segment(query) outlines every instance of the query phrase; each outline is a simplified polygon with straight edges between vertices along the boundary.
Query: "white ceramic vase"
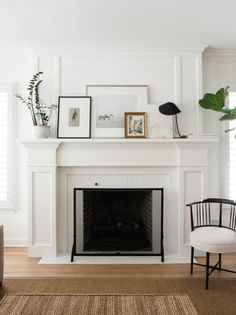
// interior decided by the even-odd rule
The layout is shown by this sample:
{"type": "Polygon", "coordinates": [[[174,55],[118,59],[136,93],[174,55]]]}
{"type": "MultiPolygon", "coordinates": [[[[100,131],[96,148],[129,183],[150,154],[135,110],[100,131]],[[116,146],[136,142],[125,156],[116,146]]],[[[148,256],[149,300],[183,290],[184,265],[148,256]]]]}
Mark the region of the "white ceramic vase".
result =
{"type": "Polygon", "coordinates": [[[44,126],[36,125],[38,126],[33,126],[33,133],[35,137],[40,139],[41,138],[47,138],[49,137],[51,132],[50,130],[50,126],[48,126],[42,125],[44,126]]]}

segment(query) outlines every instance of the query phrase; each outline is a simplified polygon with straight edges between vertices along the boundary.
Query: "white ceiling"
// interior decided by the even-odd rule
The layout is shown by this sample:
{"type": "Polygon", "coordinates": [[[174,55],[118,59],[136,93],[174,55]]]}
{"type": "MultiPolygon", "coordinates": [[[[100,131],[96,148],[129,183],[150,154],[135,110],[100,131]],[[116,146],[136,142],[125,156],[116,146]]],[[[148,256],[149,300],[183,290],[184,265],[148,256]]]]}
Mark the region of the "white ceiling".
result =
{"type": "Polygon", "coordinates": [[[236,48],[236,0],[230,0],[116,0],[0,0],[0,40],[2,44],[128,44],[166,44],[170,45],[177,44],[205,44],[218,48],[236,48]]]}

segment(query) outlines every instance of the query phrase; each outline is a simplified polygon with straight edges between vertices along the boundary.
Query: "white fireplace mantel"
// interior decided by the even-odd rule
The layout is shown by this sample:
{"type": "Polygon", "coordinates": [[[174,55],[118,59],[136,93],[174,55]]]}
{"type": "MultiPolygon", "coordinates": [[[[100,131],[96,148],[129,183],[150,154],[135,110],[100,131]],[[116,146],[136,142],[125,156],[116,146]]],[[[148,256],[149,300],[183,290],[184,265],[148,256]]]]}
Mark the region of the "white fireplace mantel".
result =
{"type": "Polygon", "coordinates": [[[21,141],[28,150],[29,153],[28,160],[28,166],[174,166],[207,165],[207,152],[209,145],[219,141],[217,137],[205,137],[203,138],[171,139],[105,139],[49,139],[37,140],[27,139],[21,141]]]}
{"type": "MultiPolygon", "coordinates": [[[[70,234],[63,224],[69,226],[64,221],[68,219],[72,202],[67,203],[70,196],[67,185],[71,175],[77,176],[86,175],[83,170],[89,170],[89,176],[96,174],[107,174],[123,176],[119,182],[112,181],[112,185],[117,185],[124,182],[124,176],[132,176],[132,186],[135,186],[134,176],[139,176],[139,185],[144,185],[148,175],[153,177],[148,183],[157,182],[165,186],[166,210],[165,224],[169,234],[165,235],[167,252],[183,257],[188,251],[187,227],[188,215],[186,211],[185,204],[194,198],[201,199],[207,196],[208,147],[219,141],[217,137],[203,137],[201,138],[175,139],[51,139],[36,140],[32,139],[25,139],[20,141],[28,150],[28,171],[29,241],[28,254],[32,257],[56,257],[59,252],[68,250],[70,242],[70,234]],[[172,226],[175,221],[176,227],[172,226]]],[[[89,186],[92,181],[83,181],[89,186]]]]}

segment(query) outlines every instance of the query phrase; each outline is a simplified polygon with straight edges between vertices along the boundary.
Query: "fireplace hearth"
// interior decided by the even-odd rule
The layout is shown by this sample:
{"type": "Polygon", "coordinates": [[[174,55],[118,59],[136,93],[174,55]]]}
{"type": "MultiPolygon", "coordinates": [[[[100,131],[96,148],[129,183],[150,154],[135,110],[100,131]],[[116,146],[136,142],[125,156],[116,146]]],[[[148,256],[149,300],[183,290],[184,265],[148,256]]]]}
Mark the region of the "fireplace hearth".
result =
{"type": "Polygon", "coordinates": [[[74,255],[144,255],[161,255],[163,260],[164,253],[163,246],[163,189],[84,189],[74,188],[74,242],[72,251],[71,260],[73,261],[74,255]]]}

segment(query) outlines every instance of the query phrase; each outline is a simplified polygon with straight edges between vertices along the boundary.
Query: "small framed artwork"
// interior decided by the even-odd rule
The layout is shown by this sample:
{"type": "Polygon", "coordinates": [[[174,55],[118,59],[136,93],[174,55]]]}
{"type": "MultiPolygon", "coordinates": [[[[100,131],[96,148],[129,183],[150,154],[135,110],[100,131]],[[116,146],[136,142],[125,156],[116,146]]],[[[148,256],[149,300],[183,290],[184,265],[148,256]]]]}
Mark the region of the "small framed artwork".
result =
{"type": "Polygon", "coordinates": [[[58,102],[58,114],[57,137],[59,138],[91,138],[91,96],[60,96],[58,102]]]}
{"type": "Polygon", "coordinates": [[[125,138],[146,138],[147,136],[147,113],[145,112],[126,112],[125,115],[125,138]]]}
{"type": "Polygon", "coordinates": [[[124,112],[134,112],[138,110],[138,106],[142,104],[148,104],[148,85],[86,85],[86,95],[90,95],[92,98],[92,136],[96,138],[110,138],[115,137],[122,138],[124,135],[124,112]]]}

